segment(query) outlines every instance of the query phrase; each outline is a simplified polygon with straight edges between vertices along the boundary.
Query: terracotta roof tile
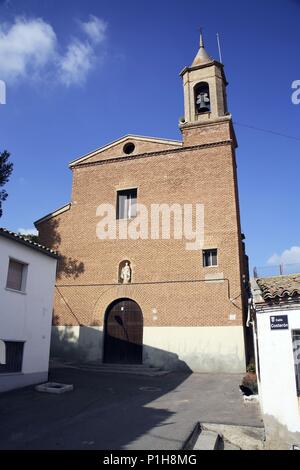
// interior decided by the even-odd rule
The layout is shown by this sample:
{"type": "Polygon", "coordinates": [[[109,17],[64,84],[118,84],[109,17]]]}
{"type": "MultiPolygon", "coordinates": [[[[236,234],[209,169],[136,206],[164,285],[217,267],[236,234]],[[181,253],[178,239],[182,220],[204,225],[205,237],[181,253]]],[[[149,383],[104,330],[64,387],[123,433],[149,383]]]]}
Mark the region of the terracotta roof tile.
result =
{"type": "Polygon", "coordinates": [[[300,296],[300,274],[293,274],[291,275],[262,278],[256,280],[259,287],[261,289],[262,295],[265,301],[277,300],[281,300],[289,298],[296,297],[300,296]]]}
{"type": "Polygon", "coordinates": [[[41,252],[47,255],[52,257],[57,258],[59,257],[58,253],[44,246],[32,241],[27,239],[21,235],[15,233],[4,228],[0,228],[0,236],[2,236],[23,244],[28,246],[29,247],[41,252]]]}

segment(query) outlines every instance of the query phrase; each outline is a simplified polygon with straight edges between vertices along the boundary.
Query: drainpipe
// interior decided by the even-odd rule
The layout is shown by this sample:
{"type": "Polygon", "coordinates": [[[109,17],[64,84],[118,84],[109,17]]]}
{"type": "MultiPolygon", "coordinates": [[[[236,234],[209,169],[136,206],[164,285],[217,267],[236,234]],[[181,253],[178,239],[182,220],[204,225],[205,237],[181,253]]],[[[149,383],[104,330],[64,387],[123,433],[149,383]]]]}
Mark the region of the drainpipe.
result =
{"type": "Polygon", "coordinates": [[[248,299],[248,311],[247,316],[246,327],[250,327],[251,324],[252,326],[251,316],[253,305],[253,299],[251,293],[250,296],[248,299]]]}
{"type": "Polygon", "coordinates": [[[260,379],[259,356],[258,345],[257,324],[256,317],[257,313],[255,301],[252,294],[252,288],[251,291],[251,296],[248,302],[248,317],[246,327],[250,327],[251,324],[252,329],[254,349],[254,353],[256,373],[257,378],[259,402],[261,414],[263,415],[262,401],[261,396],[261,384],[260,379]]]}

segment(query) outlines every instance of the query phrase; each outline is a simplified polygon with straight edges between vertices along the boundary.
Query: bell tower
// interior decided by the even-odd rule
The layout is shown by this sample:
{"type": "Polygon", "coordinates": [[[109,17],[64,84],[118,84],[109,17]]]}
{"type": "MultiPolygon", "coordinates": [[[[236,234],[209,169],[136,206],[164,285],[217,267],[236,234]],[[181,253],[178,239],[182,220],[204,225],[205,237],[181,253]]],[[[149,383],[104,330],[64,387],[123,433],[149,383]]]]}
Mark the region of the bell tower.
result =
{"type": "Polygon", "coordinates": [[[210,143],[208,139],[212,138],[211,143],[215,142],[216,126],[220,130],[220,124],[224,123],[227,128],[227,134],[226,139],[228,139],[228,133],[235,140],[231,117],[227,108],[227,101],[226,88],[228,84],[225,76],[223,64],[213,59],[207,52],[204,46],[203,37],[201,32],[199,50],[191,66],[184,68],[180,75],[183,79],[184,95],[184,120],[180,121],[180,126],[183,136],[184,145],[190,145],[202,143],[210,143]],[[212,132],[209,134],[209,127],[212,132]]]}

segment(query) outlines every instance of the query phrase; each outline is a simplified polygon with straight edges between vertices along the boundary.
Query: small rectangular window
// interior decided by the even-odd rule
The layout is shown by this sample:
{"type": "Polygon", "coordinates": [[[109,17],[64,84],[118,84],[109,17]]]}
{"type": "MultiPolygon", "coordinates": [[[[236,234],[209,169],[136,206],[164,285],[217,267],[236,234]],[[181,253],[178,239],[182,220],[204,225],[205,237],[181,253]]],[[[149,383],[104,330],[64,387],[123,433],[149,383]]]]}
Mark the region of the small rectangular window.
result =
{"type": "Polygon", "coordinates": [[[122,190],[117,192],[117,219],[131,219],[136,217],[137,190],[136,188],[134,189],[122,190]]]}
{"type": "Polygon", "coordinates": [[[218,266],[218,254],[217,249],[212,249],[208,250],[203,250],[203,266],[205,267],[209,267],[218,266]]]}
{"type": "Polygon", "coordinates": [[[300,396],[300,330],[294,330],[292,331],[293,351],[294,355],[295,375],[296,380],[297,394],[299,398],[300,396]]]}
{"type": "Polygon", "coordinates": [[[8,341],[1,341],[3,350],[3,342],[5,346],[5,351],[2,351],[2,359],[0,363],[0,373],[16,373],[22,371],[23,355],[24,346],[24,342],[8,341]]]}
{"type": "Polygon", "coordinates": [[[25,264],[12,259],[10,259],[9,262],[7,281],[6,287],[13,290],[23,292],[25,291],[25,278],[27,265],[25,264]]]}

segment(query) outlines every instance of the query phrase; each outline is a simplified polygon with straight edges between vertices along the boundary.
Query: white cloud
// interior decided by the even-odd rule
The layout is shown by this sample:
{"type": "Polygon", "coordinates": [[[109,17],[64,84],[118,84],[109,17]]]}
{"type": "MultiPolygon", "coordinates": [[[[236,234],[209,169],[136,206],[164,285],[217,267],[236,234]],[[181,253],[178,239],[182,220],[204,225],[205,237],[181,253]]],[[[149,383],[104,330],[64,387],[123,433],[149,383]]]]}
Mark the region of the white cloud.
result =
{"type": "Polygon", "coordinates": [[[38,231],[34,228],[29,229],[19,228],[17,232],[18,233],[20,233],[22,235],[38,235],[38,231]]]}
{"type": "Polygon", "coordinates": [[[54,30],[52,26],[40,18],[27,19],[23,17],[15,18],[13,24],[0,26],[0,78],[11,82],[23,79],[46,79],[62,83],[67,86],[82,84],[86,79],[88,74],[96,63],[96,59],[102,53],[96,50],[104,40],[107,24],[101,19],[91,15],[88,22],[80,22],[80,26],[88,38],[84,41],[74,38],[67,45],[65,51],[61,48],[54,30]]]}
{"type": "Polygon", "coordinates": [[[10,26],[0,26],[0,75],[2,79],[13,80],[24,77],[31,73],[38,74],[45,66],[54,56],[57,40],[56,35],[52,27],[41,19],[34,19],[16,18],[14,24],[10,26]]]}
{"type": "Polygon", "coordinates": [[[90,15],[89,20],[90,21],[84,22],[80,22],[81,27],[82,29],[93,43],[98,44],[104,41],[106,37],[107,23],[101,19],[93,15],[90,15]]]}
{"type": "Polygon", "coordinates": [[[72,41],[69,45],[65,56],[61,57],[59,62],[60,74],[60,80],[67,86],[74,84],[83,84],[89,72],[93,65],[94,59],[95,57],[93,48],[87,43],[82,42],[77,40],[72,41]]]}
{"type": "Polygon", "coordinates": [[[280,255],[276,254],[276,253],[271,256],[267,261],[268,265],[292,264],[300,263],[300,247],[298,246],[294,246],[289,249],[284,250],[280,255]]]}

